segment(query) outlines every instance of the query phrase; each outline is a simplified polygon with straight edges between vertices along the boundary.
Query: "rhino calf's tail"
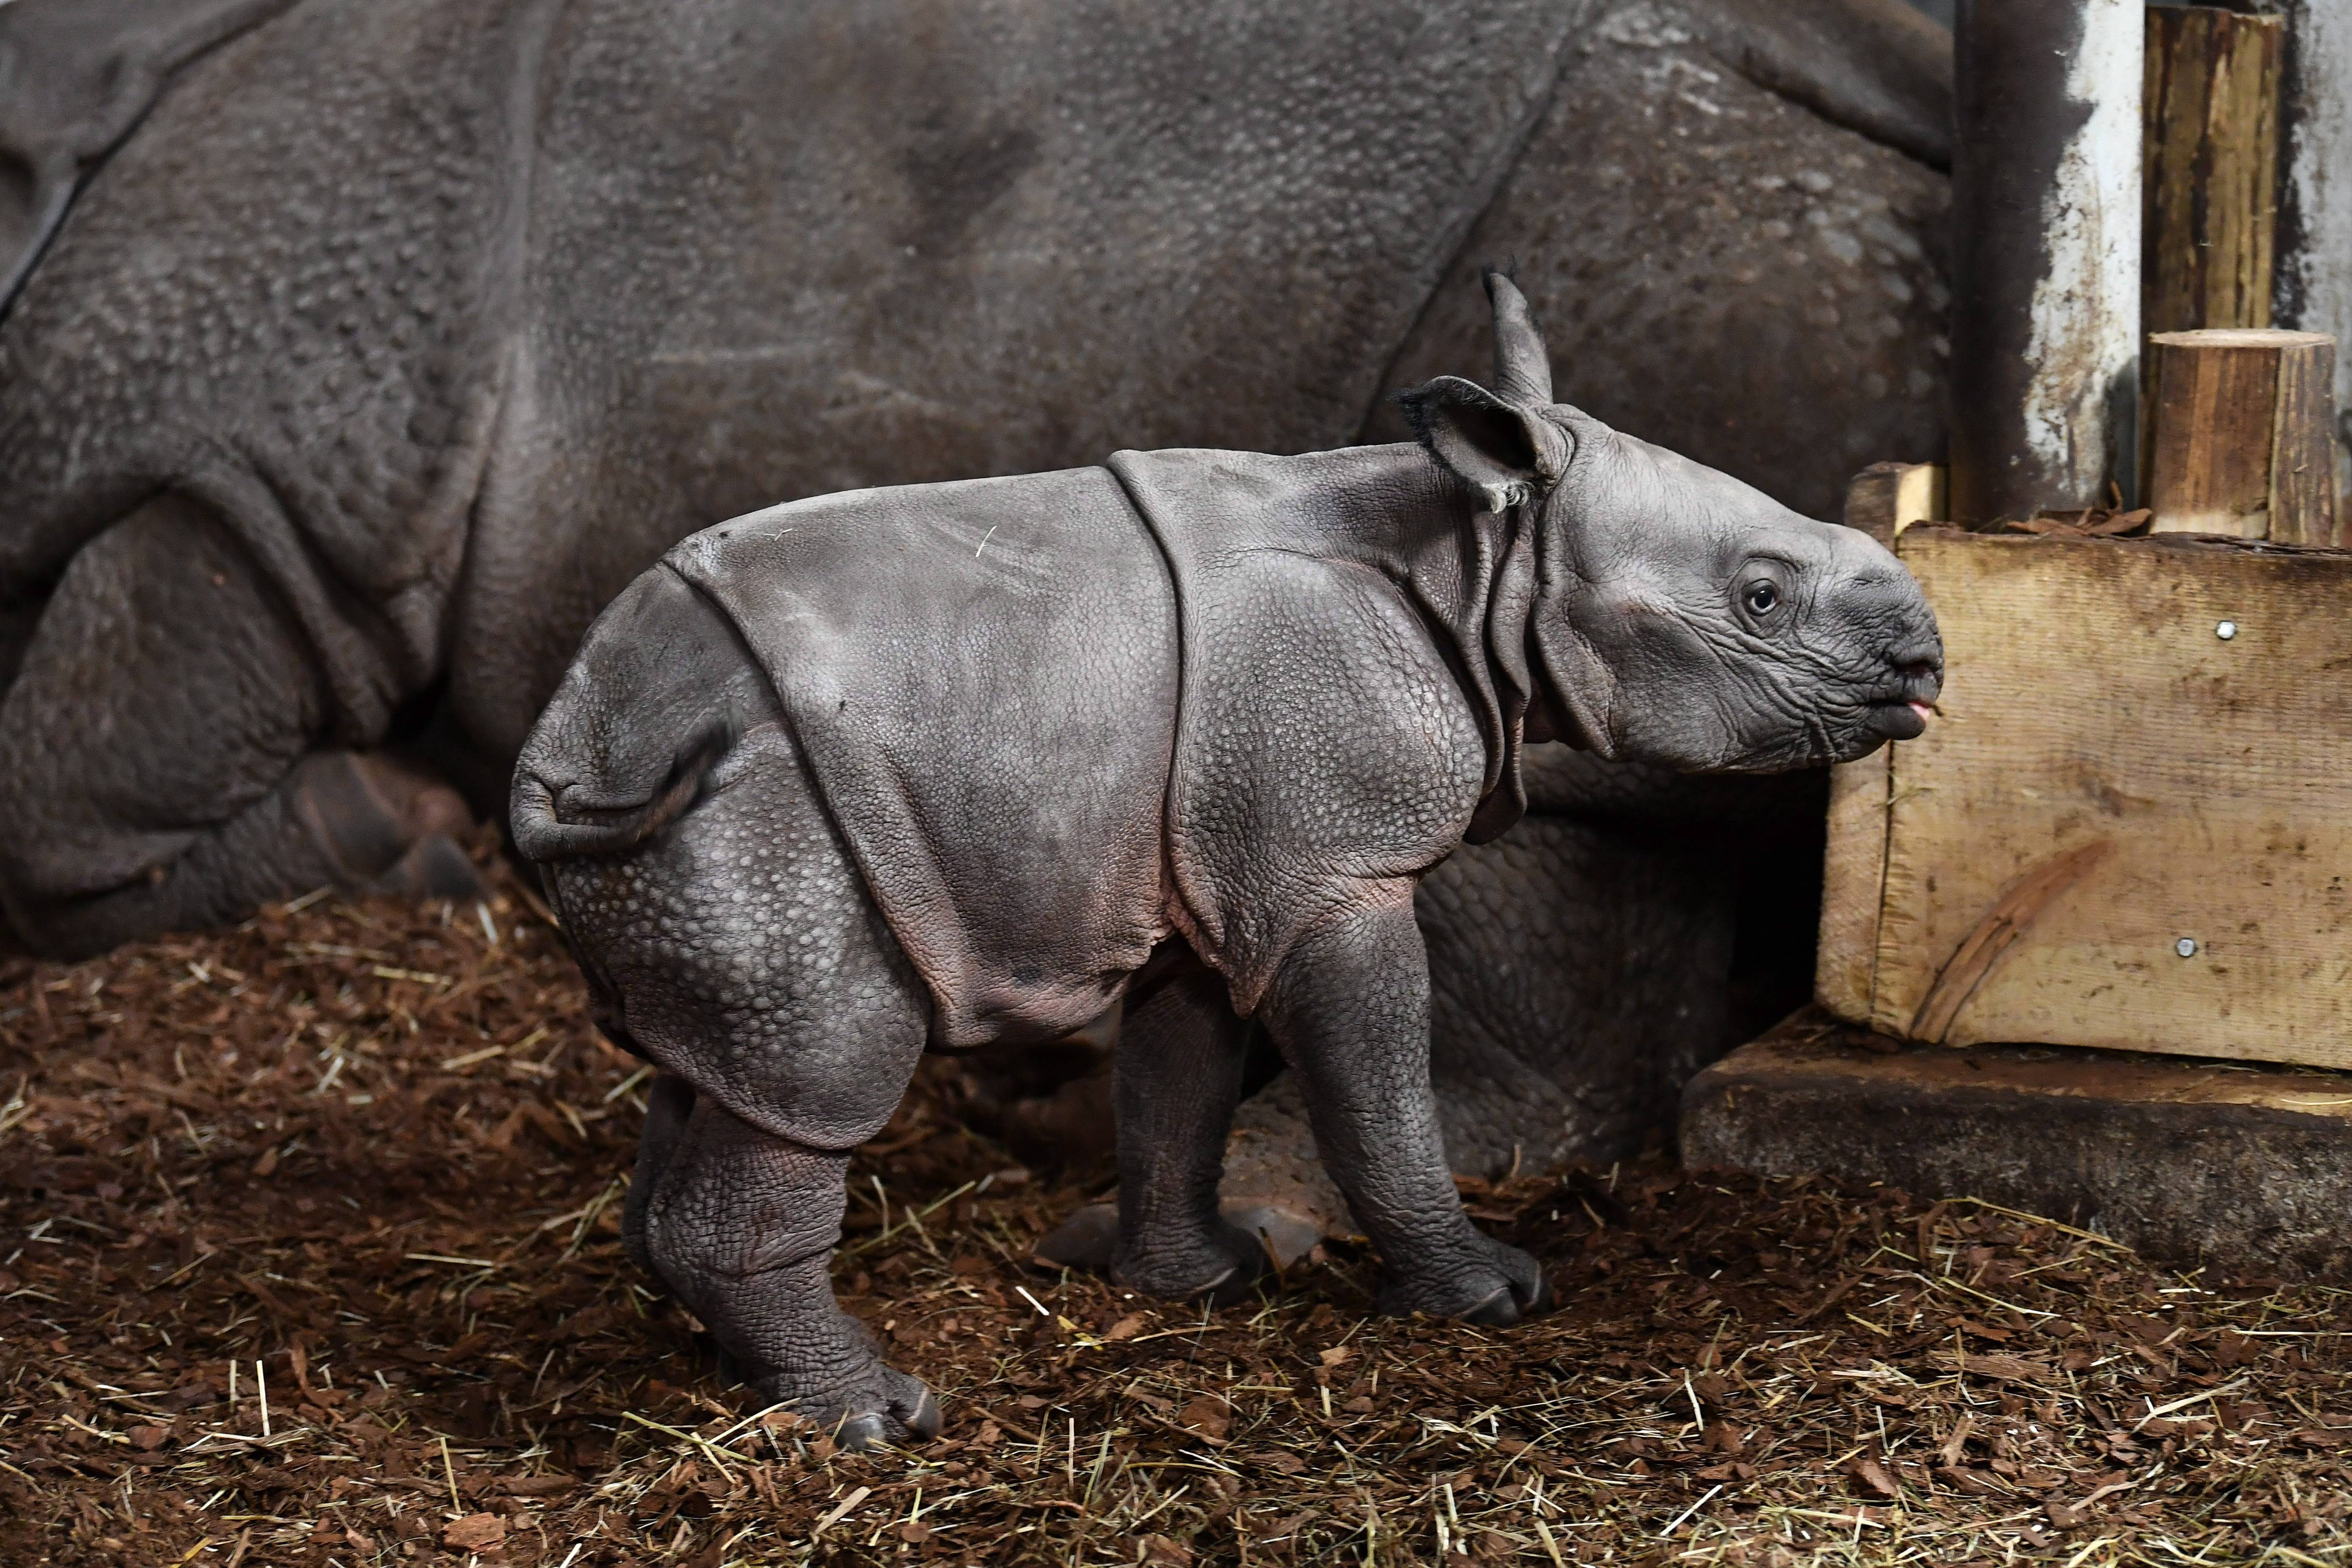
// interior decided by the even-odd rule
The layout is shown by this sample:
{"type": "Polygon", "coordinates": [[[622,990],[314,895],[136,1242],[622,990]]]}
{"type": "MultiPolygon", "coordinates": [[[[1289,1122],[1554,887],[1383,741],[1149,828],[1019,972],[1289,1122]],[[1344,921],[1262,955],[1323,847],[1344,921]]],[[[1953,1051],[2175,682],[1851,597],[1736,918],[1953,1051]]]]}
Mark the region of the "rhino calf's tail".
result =
{"type": "Polygon", "coordinates": [[[554,786],[531,773],[519,770],[511,796],[511,825],[518,848],[533,861],[621,852],[645,841],[682,815],[698,796],[709,770],[729,748],[732,737],[716,728],[698,737],[673,762],[664,783],[646,799],[618,804],[592,804],[582,799],[578,786],[554,786]]]}
{"type": "Polygon", "coordinates": [[[518,850],[535,862],[620,853],[641,844],[685,814],[701,795],[711,772],[773,701],[730,625],[675,574],[659,568],[644,574],[612,605],[535,728],[518,762],[510,800],[510,825],[518,850]],[[595,658],[599,643],[623,657],[595,658]]]}

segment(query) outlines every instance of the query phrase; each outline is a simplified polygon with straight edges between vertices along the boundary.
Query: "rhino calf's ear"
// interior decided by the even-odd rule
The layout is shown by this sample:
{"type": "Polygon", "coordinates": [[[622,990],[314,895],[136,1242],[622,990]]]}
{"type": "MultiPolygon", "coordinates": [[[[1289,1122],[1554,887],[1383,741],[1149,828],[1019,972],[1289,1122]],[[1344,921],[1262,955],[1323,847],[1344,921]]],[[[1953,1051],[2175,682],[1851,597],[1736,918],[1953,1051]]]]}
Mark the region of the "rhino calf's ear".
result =
{"type": "Polygon", "coordinates": [[[1525,502],[1560,475],[1567,456],[1565,433],[1536,411],[1509,403],[1468,380],[1445,375],[1398,395],[1397,402],[1412,431],[1437,461],[1482,493],[1489,511],[1525,502]]]}

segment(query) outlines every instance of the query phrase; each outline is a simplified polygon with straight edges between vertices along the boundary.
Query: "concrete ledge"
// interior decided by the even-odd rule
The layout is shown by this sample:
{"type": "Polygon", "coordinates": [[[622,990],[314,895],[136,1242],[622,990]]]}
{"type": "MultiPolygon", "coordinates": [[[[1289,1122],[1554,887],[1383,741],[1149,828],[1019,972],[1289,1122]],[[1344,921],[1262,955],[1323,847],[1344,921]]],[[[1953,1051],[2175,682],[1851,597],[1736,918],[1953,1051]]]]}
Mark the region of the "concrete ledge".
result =
{"type": "Polygon", "coordinates": [[[1702,1072],[1685,1089],[1680,1121],[1681,1158],[1688,1168],[1729,1167],[1773,1176],[1814,1173],[1895,1185],[1924,1197],[1970,1195],[2095,1230],[2160,1260],[2274,1278],[2352,1279],[2352,1074],[2105,1051],[2011,1046],[1950,1047],[1904,1044],[1842,1023],[1811,1007],[1702,1072]]]}

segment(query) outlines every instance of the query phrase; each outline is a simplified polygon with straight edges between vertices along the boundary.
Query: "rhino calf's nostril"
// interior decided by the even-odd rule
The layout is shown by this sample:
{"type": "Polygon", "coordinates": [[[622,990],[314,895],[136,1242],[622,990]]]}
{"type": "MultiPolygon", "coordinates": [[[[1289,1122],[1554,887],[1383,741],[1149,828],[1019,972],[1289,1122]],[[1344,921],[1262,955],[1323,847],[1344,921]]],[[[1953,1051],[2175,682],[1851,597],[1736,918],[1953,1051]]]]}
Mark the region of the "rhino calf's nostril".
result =
{"type": "Polygon", "coordinates": [[[1908,640],[1887,649],[1885,656],[1889,663],[1905,671],[1929,670],[1940,668],[1941,651],[1939,644],[1933,639],[1908,640]]]}

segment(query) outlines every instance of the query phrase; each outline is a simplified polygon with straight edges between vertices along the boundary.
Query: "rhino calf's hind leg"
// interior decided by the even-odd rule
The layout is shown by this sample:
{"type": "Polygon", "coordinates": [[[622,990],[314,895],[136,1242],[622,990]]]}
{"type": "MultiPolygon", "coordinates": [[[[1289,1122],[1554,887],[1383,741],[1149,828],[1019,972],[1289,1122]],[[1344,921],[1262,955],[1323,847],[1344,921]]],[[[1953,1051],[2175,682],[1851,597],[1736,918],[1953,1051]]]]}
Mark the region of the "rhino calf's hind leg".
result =
{"type": "MultiPolygon", "coordinates": [[[[884,1365],[871,1339],[835,1301],[827,1271],[845,1207],[844,1180],[852,1151],[887,1122],[919,1060],[929,1031],[929,995],[862,884],[845,844],[811,787],[788,731],[766,717],[764,683],[746,680],[747,728],[705,775],[699,796],[671,823],[625,849],[551,861],[548,885],[593,992],[600,1028],[659,1066],[623,1222],[629,1250],[702,1320],[739,1375],[766,1402],[787,1404],[856,1446],[936,1431],[939,1405],[919,1381],[884,1365]]],[[[593,712],[580,722],[583,749],[614,737],[654,748],[668,743],[659,727],[604,725],[593,712]]],[[[541,764],[610,790],[610,745],[585,763],[558,752],[541,764]]],[[[647,637],[624,651],[691,667],[691,654],[647,637]]],[[[700,686],[723,689],[730,670],[721,665],[700,686]]],[[[685,600],[686,626],[705,611],[685,600]]]]}
{"type": "Polygon", "coordinates": [[[1216,1195],[1225,1141],[1239,1097],[1249,1027],[1233,1013],[1223,978],[1186,953],[1167,955],[1163,973],[1145,973],[1130,995],[1115,1052],[1120,1227],[1111,1271],[1119,1281],[1164,1298],[1204,1297],[1222,1305],[1243,1297],[1268,1267],[1265,1250],[1255,1238],[1221,1217],[1216,1195]]]}
{"type": "Polygon", "coordinates": [[[835,1433],[844,1447],[859,1447],[907,1432],[928,1438],[940,1429],[937,1400],[920,1381],[883,1363],[867,1331],[835,1302],[828,1268],[845,1211],[848,1152],[811,1149],[754,1128],[700,1096],[644,1205],[643,1245],[650,1266],[709,1328],[736,1363],[736,1371],[767,1400],[787,1403],[835,1433]]]}

